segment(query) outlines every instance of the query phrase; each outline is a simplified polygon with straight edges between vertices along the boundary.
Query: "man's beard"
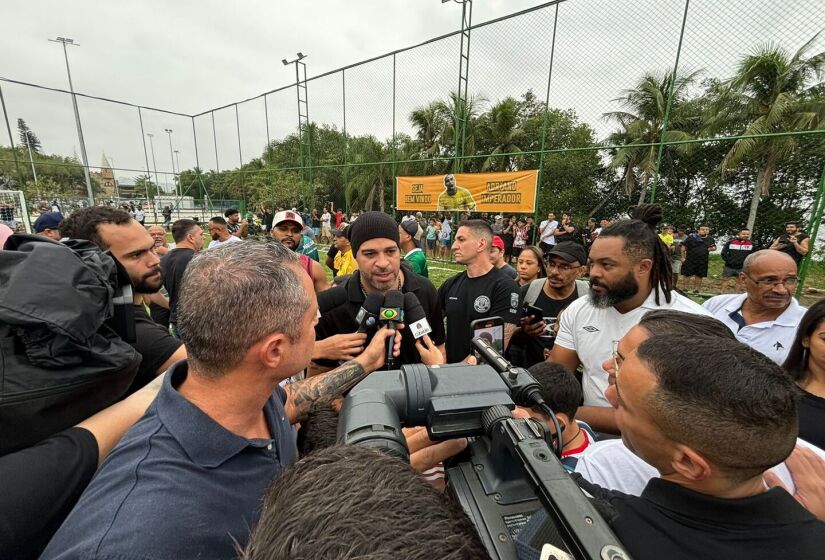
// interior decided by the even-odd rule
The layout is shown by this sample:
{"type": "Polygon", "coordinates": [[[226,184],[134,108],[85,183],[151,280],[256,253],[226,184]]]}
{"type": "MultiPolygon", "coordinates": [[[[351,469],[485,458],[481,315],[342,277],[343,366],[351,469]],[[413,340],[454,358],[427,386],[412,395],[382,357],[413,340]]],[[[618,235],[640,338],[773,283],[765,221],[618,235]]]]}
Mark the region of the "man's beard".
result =
{"type": "Polygon", "coordinates": [[[157,274],[150,273],[144,276],[138,281],[133,281],[133,288],[135,292],[147,294],[157,293],[163,285],[163,278],[158,269],[157,274]]]}
{"type": "Polygon", "coordinates": [[[590,301],[595,307],[603,309],[619,304],[637,295],[639,291],[639,285],[634,277],[632,272],[629,272],[626,277],[617,284],[611,287],[594,279],[590,279],[590,284],[591,288],[595,285],[606,289],[606,293],[598,294],[592,291],[590,293],[590,301]]]}

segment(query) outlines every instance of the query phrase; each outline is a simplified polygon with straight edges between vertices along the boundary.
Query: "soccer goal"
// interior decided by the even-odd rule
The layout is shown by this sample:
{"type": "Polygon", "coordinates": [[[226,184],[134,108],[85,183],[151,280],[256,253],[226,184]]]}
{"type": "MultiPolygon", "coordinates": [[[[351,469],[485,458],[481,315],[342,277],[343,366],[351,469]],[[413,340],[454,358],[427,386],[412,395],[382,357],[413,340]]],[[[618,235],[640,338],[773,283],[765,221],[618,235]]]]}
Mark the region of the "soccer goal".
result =
{"type": "Polygon", "coordinates": [[[23,232],[32,233],[32,227],[29,212],[23,192],[18,190],[0,190],[0,222],[10,227],[16,232],[23,232]]]}

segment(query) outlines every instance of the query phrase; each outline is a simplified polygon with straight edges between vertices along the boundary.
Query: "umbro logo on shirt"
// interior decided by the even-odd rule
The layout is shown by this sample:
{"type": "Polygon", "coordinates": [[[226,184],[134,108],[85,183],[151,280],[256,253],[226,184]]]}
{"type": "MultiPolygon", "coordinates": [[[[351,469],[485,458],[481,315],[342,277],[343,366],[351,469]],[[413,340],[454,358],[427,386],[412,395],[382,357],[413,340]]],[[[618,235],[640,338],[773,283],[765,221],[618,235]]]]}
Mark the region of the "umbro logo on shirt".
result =
{"type": "Polygon", "coordinates": [[[599,330],[597,327],[593,326],[586,326],[582,329],[588,332],[598,332],[599,330]]]}

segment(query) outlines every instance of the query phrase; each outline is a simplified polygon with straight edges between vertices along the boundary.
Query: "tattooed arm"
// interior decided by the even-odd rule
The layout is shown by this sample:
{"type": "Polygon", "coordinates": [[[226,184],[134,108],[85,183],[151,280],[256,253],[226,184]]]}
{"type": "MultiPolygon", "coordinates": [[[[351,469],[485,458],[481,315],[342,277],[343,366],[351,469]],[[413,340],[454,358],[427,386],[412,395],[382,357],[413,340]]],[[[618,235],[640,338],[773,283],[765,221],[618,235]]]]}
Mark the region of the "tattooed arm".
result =
{"type": "MultiPolygon", "coordinates": [[[[384,328],[377,332],[373,339],[361,355],[328,372],[300,381],[285,386],[287,397],[285,408],[290,423],[296,423],[305,420],[309,412],[313,407],[328,404],[353,387],[370,373],[383,366],[385,359],[386,338],[393,335],[395,331],[384,328]]],[[[399,355],[401,337],[397,336],[395,342],[394,355],[399,355]]]]}

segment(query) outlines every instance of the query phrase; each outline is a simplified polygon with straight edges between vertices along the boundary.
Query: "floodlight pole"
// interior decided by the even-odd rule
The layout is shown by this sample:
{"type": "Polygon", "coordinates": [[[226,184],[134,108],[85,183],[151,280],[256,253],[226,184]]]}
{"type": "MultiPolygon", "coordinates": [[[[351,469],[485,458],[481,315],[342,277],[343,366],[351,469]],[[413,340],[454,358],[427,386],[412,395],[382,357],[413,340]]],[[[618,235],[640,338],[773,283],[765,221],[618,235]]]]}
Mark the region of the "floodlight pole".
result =
{"type": "Polygon", "coordinates": [[[94,196],[91,184],[88,161],[79,112],[73,86],[67,52],[66,45],[80,46],[72,40],[74,39],[58,37],[55,40],[49,39],[50,42],[54,42],[61,43],[63,47],[68,79],[75,117],[80,147],[88,198],[90,206],[94,206],[94,196]]]}
{"type": "MultiPolygon", "coordinates": [[[[166,128],[164,130],[168,135],[170,151],[170,159],[172,167],[173,175],[173,182],[175,179],[175,169],[174,150],[173,150],[171,137],[173,130],[166,128]]],[[[179,180],[176,190],[177,197],[180,198],[181,195],[180,192],[179,180]]]]}
{"type": "Polygon", "coordinates": [[[306,80],[306,64],[301,61],[308,56],[298,51],[296,59],[289,61],[282,59],[282,64],[286,66],[293,64],[295,65],[298,118],[298,126],[299,140],[301,152],[301,162],[304,179],[311,183],[312,179],[311,156],[311,135],[309,130],[308,99],[306,80]],[[301,70],[303,70],[303,81],[301,78],[301,70]]]}
{"type": "Polygon", "coordinates": [[[155,175],[156,185],[156,189],[160,190],[158,175],[157,170],[156,161],[153,144],[153,140],[154,134],[152,133],[147,133],[146,135],[150,141],[150,149],[152,156],[153,167],[155,175]]]}

